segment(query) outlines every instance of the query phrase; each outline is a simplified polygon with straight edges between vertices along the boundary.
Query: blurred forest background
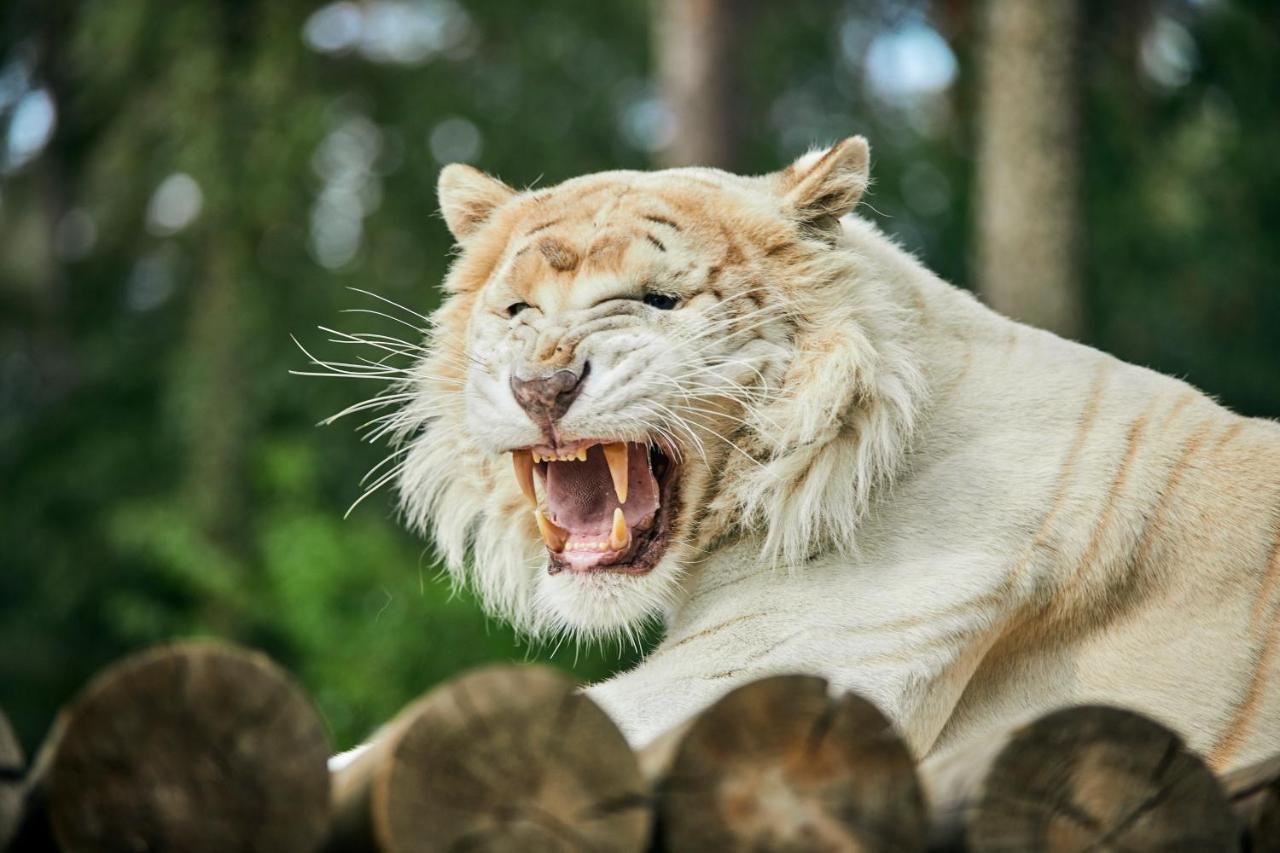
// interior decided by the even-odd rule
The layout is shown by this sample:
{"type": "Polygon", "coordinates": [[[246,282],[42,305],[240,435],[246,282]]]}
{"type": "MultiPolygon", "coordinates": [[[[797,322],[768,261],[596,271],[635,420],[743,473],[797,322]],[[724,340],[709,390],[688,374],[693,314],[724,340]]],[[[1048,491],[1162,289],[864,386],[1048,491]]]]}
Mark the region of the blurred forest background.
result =
{"type": "Polygon", "coordinates": [[[89,673],[128,650],[176,636],[210,633],[264,648],[294,670],[318,700],[339,743],[347,746],[431,683],[488,659],[547,659],[594,679],[629,661],[633,649],[527,647],[449,588],[428,545],[401,531],[385,489],[343,516],[383,449],[360,441],[349,422],[317,429],[317,421],[370,394],[361,383],[290,376],[307,365],[290,336],[324,357],[351,360],[318,326],[398,334],[418,318],[350,288],[365,289],[423,314],[432,309],[451,246],[433,195],[440,165],[466,160],[517,185],[546,185],[587,171],[699,161],[755,173],[776,169],[812,145],[860,132],[872,141],[874,186],[862,210],[953,283],[982,290],[1000,308],[1197,384],[1248,415],[1280,416],[1280,5],[1271,0],[862,0],[652,0],[502,0],[112,0],[8,0],[0,11],[0,700],[29,746],[89,673]]]}

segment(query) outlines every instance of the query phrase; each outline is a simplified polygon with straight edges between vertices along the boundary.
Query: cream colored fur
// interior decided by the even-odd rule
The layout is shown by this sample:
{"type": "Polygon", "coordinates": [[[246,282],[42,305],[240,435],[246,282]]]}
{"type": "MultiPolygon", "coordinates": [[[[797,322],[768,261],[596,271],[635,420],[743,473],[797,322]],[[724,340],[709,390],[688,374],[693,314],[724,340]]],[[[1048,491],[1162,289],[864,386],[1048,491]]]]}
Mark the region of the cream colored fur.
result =
{"type": "Polygon", "coordinates": [[[535,193],[520,193],[462,166],[441,176],[442,207],[462,250],[401,422],[405,459],[399,487],[410,521],[433,534],[455,575],[472,583],[489,608],[533,635],[626,633],[649,616],[663,619],[666,638],[639,667],[589,689],[635,743],[644,743],[741,683],[775,672],[814,672],[876,701],[922,756],[1063,704],[1103,701],[1144,711],[1176,728],[1221,768],[1280,751],[1277,608],[1280,604],[1280,425],[1238,417],[1183,383],[1001,317],[938,278],[852,210],[867,183],[867,148],[858,138],[760,179],[699,170],[594,175],[535,193]],[[513,401],[507,382],[517,365],[592,360],[587,389],[561,424],[569,436],[668,439],[681,450],[681,507],[675,539],[665,559],[647,576],[547,574],[543,548],[512,478],[506,450],[538,441],[538,431],[513,401]],[[625,300],[655,285],[683,296],[679,309],[660,313],[625,300]],[[539,307],[511,321],[504,308],[519,300],[539,307]]]}

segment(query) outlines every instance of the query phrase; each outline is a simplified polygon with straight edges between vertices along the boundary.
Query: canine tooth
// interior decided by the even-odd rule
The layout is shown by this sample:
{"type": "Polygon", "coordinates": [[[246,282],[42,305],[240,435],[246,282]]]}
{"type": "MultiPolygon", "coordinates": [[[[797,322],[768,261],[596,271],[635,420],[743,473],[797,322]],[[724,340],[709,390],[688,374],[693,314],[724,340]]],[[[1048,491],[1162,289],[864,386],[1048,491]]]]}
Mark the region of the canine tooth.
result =
{"type": "Polygon", "coordinates": [[[517,450],[512,452],[512,460],[516,478],[523,493],[533,507],[537,508],[537,498],[534,484],[533,467],[535,457],[529,450],[517,450]]]}
{"type": "Polygon", "coordinates": [[[620,503],[625,503],[628,492],[628,458],[629,446],[625,443],[613,443],[602,445],[614,487],[615,493],[620,503]]]}
{"type": "Polygon", "coordinates": [[[563,550],[565,542],[568,537],[568,532],[554,524],[538,509],[534,509],[534,515],[542,538],[547,547],[554,552],[559,552],[563,550]]]}
{"type": "Polygon", "coordinates": [[[617,551],[623,550],[629,546],[631,538],[629,526],[628,526],[622,509],[619,507],[614,509],[613,523],[608,542],[610,548],[617,551]]]}

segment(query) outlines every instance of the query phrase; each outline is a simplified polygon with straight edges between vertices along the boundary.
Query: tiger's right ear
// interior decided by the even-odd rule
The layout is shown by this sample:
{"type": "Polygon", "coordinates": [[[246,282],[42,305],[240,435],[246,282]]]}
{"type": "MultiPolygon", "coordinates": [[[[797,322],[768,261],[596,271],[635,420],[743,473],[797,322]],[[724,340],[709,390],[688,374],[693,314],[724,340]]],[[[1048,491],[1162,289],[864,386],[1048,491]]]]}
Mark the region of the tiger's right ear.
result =
{"type": "Polygon", "coordinates": [[[818,233],[839,231],[838,220],[853,210],[869,185],[869,146],[862,136],[847,138],[824,151],[817,150],[803,156],[776,176],[777,190],[782,198],[784,211],[807,230],[818,233]]]}
{"type": "Polygon", "coordinates": [[[459,243],[464,242],[482,226],[499,206],[517,195],[517,191],[501,181],[465,164],[455,163],[444,166],[438,179],[438,199],[447,227],[459,243]]]}

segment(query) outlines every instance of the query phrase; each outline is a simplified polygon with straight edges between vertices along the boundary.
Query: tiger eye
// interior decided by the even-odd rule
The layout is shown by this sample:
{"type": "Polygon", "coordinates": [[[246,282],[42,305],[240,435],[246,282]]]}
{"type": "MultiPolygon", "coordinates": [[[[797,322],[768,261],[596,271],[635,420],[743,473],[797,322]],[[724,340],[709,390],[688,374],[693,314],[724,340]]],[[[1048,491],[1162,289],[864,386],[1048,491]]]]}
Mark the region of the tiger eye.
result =
{"type": "Polygon", "coordinates": [[[660,310],[672,310],[679,304],[679,298],[671,293],[647,293],[643,298],[644,304],[660,310]]]}

